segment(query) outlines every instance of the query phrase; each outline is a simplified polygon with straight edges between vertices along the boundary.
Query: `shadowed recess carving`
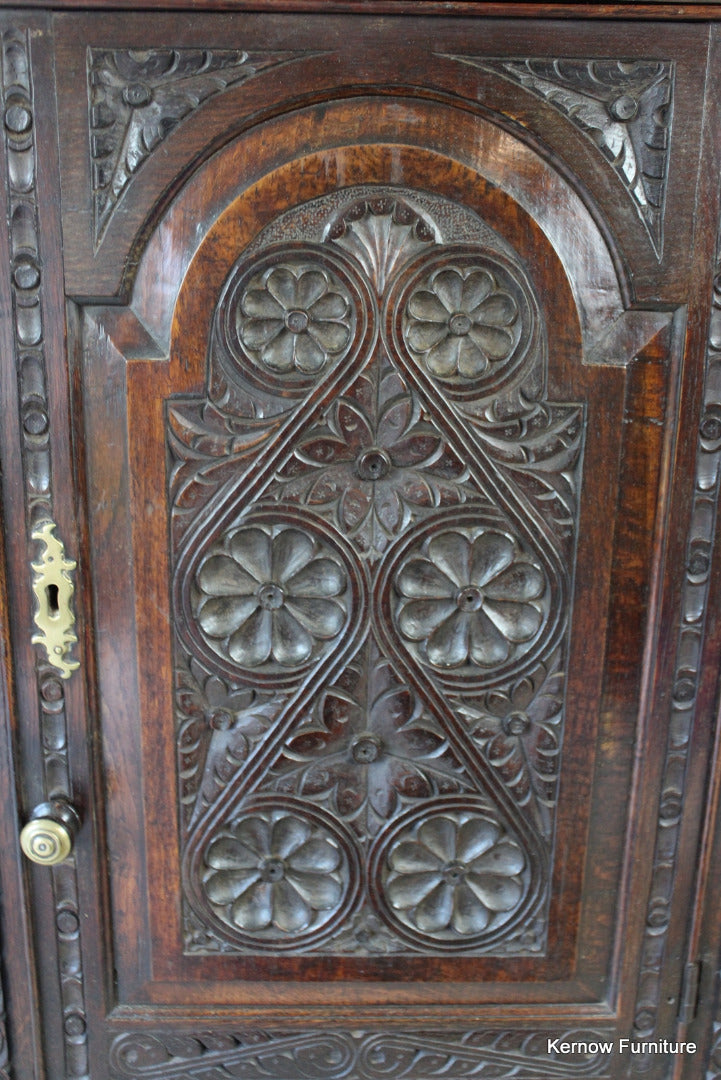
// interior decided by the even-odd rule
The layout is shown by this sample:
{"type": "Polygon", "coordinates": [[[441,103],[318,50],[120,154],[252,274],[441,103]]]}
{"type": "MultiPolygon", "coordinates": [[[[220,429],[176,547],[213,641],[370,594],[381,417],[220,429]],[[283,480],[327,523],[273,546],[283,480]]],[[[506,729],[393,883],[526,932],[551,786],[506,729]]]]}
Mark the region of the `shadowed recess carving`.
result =
{"type": "Polygon", "coordinates": [[[659,60],[583,60],[559,58],[500,59],[457,55],[450,58],[501,76],[521,86],[559,111],[597,146],[624,185],[647,231],[659,261],[663,251],[663,233],[673,101],[675,68],[673,63],[659,60]]]}
{"type": "Polygon", "coordinates": [[[170,399],[167,406],[171,517],[176,557],[176,699],[184,869],[186,951],[192,954],[309,951],[364,956],[404,952],[534,954],[544,949],[562,726],[569,581],[574,557],[584,432],[583,405],[545,401],[547,331],[527,269],[507,243],[467,209],[426,193],[371,187],[317,200],[285,215],[286,241],[273,223],[232,268],[215,314],[204,397],[170,399]],[[355,874],[358,866],[370,866],[368,883],[355,874]]]}
{"type": "Polygon", "coordinates": [[[87,69],[91,170],[94,211],[94,241],[98,244],[127,185],[149,156],[181,121],[208,99],[265,71],[296,58],[299,53],[185,48],[153,50],[89,49],[87,53],[87,69]]]}

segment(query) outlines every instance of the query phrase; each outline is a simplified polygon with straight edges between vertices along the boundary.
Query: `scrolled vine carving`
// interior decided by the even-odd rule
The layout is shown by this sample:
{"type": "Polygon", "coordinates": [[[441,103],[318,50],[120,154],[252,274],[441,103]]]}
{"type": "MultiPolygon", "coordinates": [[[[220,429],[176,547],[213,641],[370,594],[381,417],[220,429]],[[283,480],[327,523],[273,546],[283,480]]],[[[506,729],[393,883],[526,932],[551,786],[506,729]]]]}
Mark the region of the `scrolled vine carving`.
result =
{"type": "Polygon", "coordinates": [[[608,1031],[580,1029],[546,1030],[516,1028],[512,1030],[478,1028],[471,1030],[428,1030],[385,1033],[336,1031],[287,1034],[255,1030],[239,1032],[206,1031],[185,1035],[162,1032],[120,1034],[113,1042],[110,1054],[111,1074],[121,1080],[164,1080],[177,1069],[191,1080],[221,1080],[241,1075],[246,1080],[331,1080],[343,1076],[353,1076],[355,1080],[429,1080],[450,1076],[483,1080],[511,1080],[519,1076],[553,1080],[569,1077],[594,1077],[607,1073],[608,1057],[601,1050],[590,1055],[564,1054],[548,1050],[549,1041],[600,1044],[611,1038],[608,1031]]]}
{"type": "Polygon", "coordinates": [[[488,670],[524,656],[547,619],[549,607],[549,588],[543,569],[512,534],[493,528],[480,527],[473,530],[444,530],[433,535],[404,559],[395,577],[395,588],[400,598],[396,608],[395,617],[400,634],[420,661],[439,671],[488,670]]]}
{"type": "Polygon", "coordinates": [[[347,595],[348,581],[343,567],[331,549],[295,527],[265,529],[258,526],[243,526],[226,534],[221,543],[212,548],[196,574],[195,617],[205,640],[212,649],[241,668],[293,669],[309,663],[332,644],[344,627],[349,609],[347,595]]]}

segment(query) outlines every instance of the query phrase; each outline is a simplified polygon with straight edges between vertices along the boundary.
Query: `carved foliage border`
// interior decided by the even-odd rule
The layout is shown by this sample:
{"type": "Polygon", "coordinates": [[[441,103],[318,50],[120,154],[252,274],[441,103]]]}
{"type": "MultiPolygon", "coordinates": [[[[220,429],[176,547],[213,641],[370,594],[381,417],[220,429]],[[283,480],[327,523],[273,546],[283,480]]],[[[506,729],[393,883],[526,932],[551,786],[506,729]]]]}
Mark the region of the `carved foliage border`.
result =
{"type": "MultiPolygon", "coordinates": [[[[12,304],[11,323],[18,392],[27,535],[29,555],[34,555],[30,534],[39,523],[53,517],[53,506],[48,385],[44,327],[43,262],[40,239],[37,169],[39,148],[36,140],[34,92],[29,30],[8,25],[1,34],[2,84],[0,89],[5,157],[6,216],[11,264],[9,268],[12,304]]],[[[79,932],[78,880],[73,858],[52,872],[67,1075],[80,1078],[88,1073],[85,998],[79,932]]],[[[71,790],[63,683],[37,649],[35,658],[39,705],[44,789],[58,796],[69,796],[71,790]]]]}

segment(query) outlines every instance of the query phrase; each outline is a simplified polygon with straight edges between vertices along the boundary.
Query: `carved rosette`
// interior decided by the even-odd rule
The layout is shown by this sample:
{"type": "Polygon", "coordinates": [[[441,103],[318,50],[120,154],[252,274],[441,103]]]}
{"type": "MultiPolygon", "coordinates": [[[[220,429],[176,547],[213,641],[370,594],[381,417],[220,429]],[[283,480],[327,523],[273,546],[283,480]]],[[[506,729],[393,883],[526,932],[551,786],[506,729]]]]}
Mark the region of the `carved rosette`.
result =
{"type": "Polygon", "coordinates": [[[491,671],[522,657],[531,648],[548,619],[550,590],[542,567],[512,534],[493,528],[477,528],[473,530],[446,530],[432,534],[423,544],[405,557],[396,575],[395,588],[399,598],[395,612],[395,619],[400,636],[420,662],[439,672],[449,671],[463,675],[491,671]]]}
{"type": "Polygon", "coordinates": [[[453,807],[434,810],[396,829],[380,860],[380,890],[386,916],[397,923],[416,940],[431,941],[437,948],[457,948],[476,946],[510,920],[519,910],[528,892],[530,879],[528,859],[519,840],[504,827],[489,808],[469,801],[461,811],[453,807]]]}
{"type": "Polygon", "coordinates": [[[241,373],[256,387],[286,394],[303,394],[332,368],[342,362],[357,342],[358,332],[363,330],[368,318],[363,290],[357,284],[354,268],[338,257],[309,245],[297,245],[270,250],[240,267],[229,283],[220,307],[222,312],[220,332],[229,356],[231,376],[241,373]]]}
{"type": "Polygon", "coordinates": [[[331,646],[346,624],[349,608],[347,575],[334,552],[320,541],[297,528],[244,526],[225,534],[221,543],[211,548],[195,577],[194,614],[203,638],[213,651],[240,668],[271,670],[296,669],[314,661],[331,646]]]}
{"type": "Polygon", "coordinates": [[[562,673],[582,442],[578,407],[539,403],[547,354],[544,324],[524,265],[479,222],[483,242],[444,243],[440,227],[410,193],[356,192],[323,220],[319,202],[302,237],[264,245],[261,236],[232,270],[219,300],[210,347],[206,400],[171,403],[172,497],[177,497],[175,588],[178,638],[178,711],[183,804],[187,950],[191,952],[528,953],[543,948],[562,722],[562,673]],[[534,494],[545,492],[536,505],[523,491],[526,477],[534,494]]]}
{"type": "Polygon", "coordinates": [[[357,855],[342,827],[328,815],[316,809],[308,810],[301,802],[279,799],[252,803],[231,821],[213,831],[204,851],[200,891],[209,909],[224,925],[225,932],[258,948],[297,949],[327,936],[352,908],[359,886],[359,867],[357,855]]]}
{"type": "Polygon", "coordinates": [[[522,378],[524,366],[537,358],[539,321],[533,295],[520,266],[514,266],[500,255],[460,247],[444,249],[417,259],[398,279],[388,299],[388,312],[393,314],[394,347],[408,355],[442,385],[446,393],[476,401],[491,393],[496,396],[507,383],[522,378]]]}

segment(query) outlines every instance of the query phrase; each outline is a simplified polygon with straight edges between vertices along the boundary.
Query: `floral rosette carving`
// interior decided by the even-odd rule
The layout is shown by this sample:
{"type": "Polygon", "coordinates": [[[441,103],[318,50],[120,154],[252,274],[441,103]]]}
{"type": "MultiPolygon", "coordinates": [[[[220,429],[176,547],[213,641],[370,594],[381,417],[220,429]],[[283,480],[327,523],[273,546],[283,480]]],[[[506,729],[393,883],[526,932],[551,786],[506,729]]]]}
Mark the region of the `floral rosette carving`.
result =
{"type": "Polygon", "coordinates": [[[395,578],[395,588],[398,598],[395,615],[398,631],[413,653],[425,664],[441,673],[486,673],[519,659],[527,653],[547,620],[550,590],[544,570],[509,532],[496,527],[483,527],[472,530],[447,529],[430,537],[419,550],[412,551],[400,565],[395,578]]]}
{"type": "Polygon", "coordinates": [[[192,612],[205,643],[223,659],[241,668],[266,671],[294,671],[315,660],[332,646],[345,626],[349,608],[347,575],[336,554],[328,545],[297,528],[268,528],[252,525],[234,529],[211,549],[196,574],[192,612]]]}
{"type": "Polygon", "coordinates": [[[226,311],[227,340],[235,357],[243,356],[250,360],[255,376],[279,378],[290,384],[309,384],[348,352],[353,342],[356,325],[356,306],[348,285],[327,261],[308,252],[286,252],[267,255],[240,274],[232,287],[226,311]]]}
{"type": "Polygon", "coordinates": [[[426,286],[413,292],[408,303],[408,343],[411,349],[422,356],[429,371],[440,378],[459,376],[464,379],[472,379],[485,373],[493,364],[508,358],[514,346],[513,327],[519,316],[518,305],[512,296],[501,289],[491,273],[483,268],[466,271],[452,267],[433,273],[426,286]]]}
{"type": "Polygon", "coordinates": [[[507,832],[488,810],[475,810],[436,813],[400,830],[388,847],[381,875],[382,896],[393,918],[410,930],[445,945],[468,945],[506,923],[519,908],[528,892],[528,861],[518,841],[507,832]]]}
{"type": "Polygon", "coordinates": [[[304,815],[295,806],[278,808],[258,807],[217,831],[205,849],[201,882],[202,894],[220,920],[234,932],[275,946],[285,940],[290,946],[298,936],[306,937],[320,931],[343,907],[350,885],[350,864],[341,839],[322,823],[304,815]]]}
{"type": "Polygon", "coordinates": [[[517,268],[500,255],[464,248],[419,258],[402,275],[392,290],[388,303],[393,315],[393,337],[396,348],[432,377],[442,382],[447,390],[463,398],[484,396],[487,392],[497,396],[510,379],[520,377],[522,366],[538,352],[534,347],[541,332],[541,322],[529,289],[517,268]]]}

